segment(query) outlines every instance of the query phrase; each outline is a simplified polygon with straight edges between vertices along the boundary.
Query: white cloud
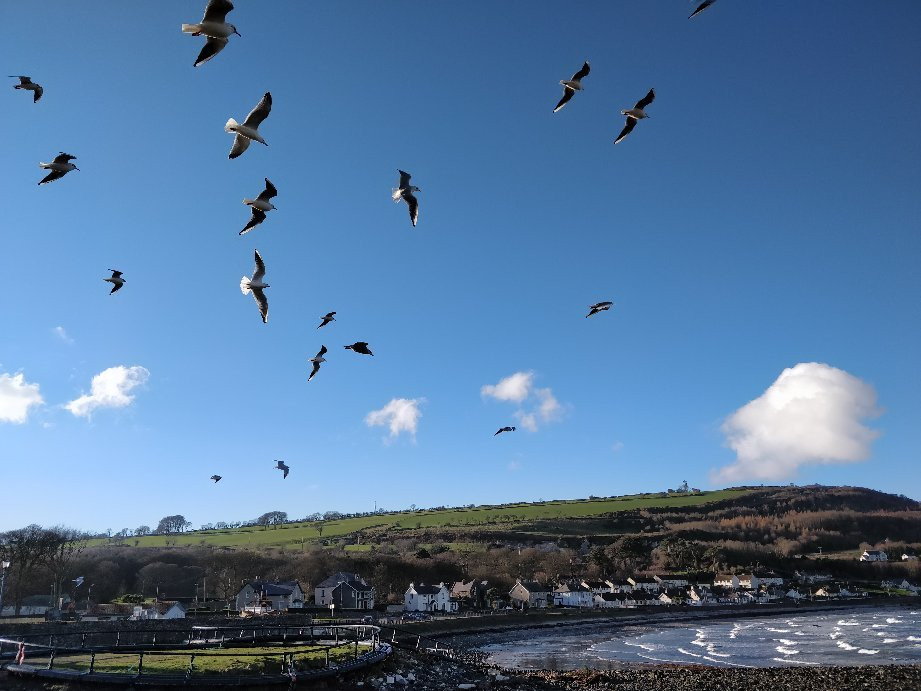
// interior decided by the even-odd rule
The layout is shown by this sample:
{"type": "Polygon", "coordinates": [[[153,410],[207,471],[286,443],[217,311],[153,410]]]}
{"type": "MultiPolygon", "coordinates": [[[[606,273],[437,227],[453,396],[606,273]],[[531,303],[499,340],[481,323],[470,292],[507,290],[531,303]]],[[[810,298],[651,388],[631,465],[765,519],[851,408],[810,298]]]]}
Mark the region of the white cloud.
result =
{"type": "Polygon", "coordinates": [[[414,438],[416,433],[421,412],[419,406],[425,402],[425,398],[412,399],[394,398],[381,409],[369,412],[364,419],[367,426],[389,426],[390,438],[394,438],[403,432],[407,432],[414,438]]]}
{"type": "Polygon", "coordinates": [[[496,385],[486,385],[481,388],[481,394],[484,398],[488,396],[497,400],[529,405],[523,405],[514,413],[514,417],[522,428],[532,432],[536,432],[541,424],[560,420],[563,414],[563,407],[553,394],[551,388],[533,388],[534,372],[517,372],[499,381],[496,385]]]}
{"type": "Polygon", "coordinates": [[[787,479],[795,475],[800,466],[811,463],[822,464],[862,461],[869,457],[871,443],[880,433],[864,426],[861,421],[865,418],[877,416],[876,395],[872,387],[849,373],[822,363],[800,363],[791,368],[785,369],[773,384],[759,397],[740,408],[727,418],[722,426],[727,445],[737,453],[736,462],[711,473],[711,481],[732,483],[748,479],[767,480],[787,479]]]}
{"type": "Polygon", "coordinates": [[[69,335],[63,326],[57,326],[52,329],[52,333],[63,342],[67,344],[71,344],[75,342],[69,335]]]}
{"type": "Polygon", "coordinates": [[[146,383],[149,377],[149,371],[142,366],[116,366],[105,370],[93,377],[91,384],[91,391],[90,395],[85,394],[66,404],[65,408],[77,417],[89,417],[96,408],[121,408],[130,405],[135,398],[131,393],[134,389],[146,383]]]}
{"type": "Polygon", "coordinates": [[[22,373],[12,375],[5,373],[0,373],[0,422],[7,422],[21,424],[27,421],[30,408],[34,406],[40,405],[44,402],[39,390],[39,385],[26,382],[22,373]]]}
{"type": "Polygon", "coordinates": [[[481,389],[481,395],[484,397],[491,397],[501,401],[522,402],[530,393],[532,385],[533,376],[533,372],[517,372],[501,380],[495,385],[484,385],[481,389]]]}

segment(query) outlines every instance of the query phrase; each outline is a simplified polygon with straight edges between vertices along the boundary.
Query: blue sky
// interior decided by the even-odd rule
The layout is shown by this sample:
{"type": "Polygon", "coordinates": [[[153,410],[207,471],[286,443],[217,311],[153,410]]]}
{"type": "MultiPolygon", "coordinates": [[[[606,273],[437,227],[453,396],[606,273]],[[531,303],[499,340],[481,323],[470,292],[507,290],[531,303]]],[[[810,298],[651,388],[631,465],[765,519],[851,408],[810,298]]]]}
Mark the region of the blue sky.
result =
{"type": "Polygon", "coordinates": [[[38,105],[7,81],[0,171],[6,196],[2,232],[8,274],[0,314],[0,531],[35,522],[95,530],[131,528],[180,512],[195,524],[251,518],[272,509],[298,517],[317,511],[446,505],[658,491],[686,480],[699,488],[769,481],[861,485],[921,498],[921,319],[921,194],[921,92],[917,44],[921,7],[916,3],[721,2],[689,22],[692,4],[680,3],[420,3],[269,3],[240,0],[228,18],[241,32],[214,60],[193,69],[203,39],[181,34],[180,23],[198,21],[205,3],[10,3],[0,33],[5,74],[29,74],[46,89],[38,105]],[[266,90],[274,95],[273,111],[260,130],[267,141],[230,162],[226,119],[244,117],[266,90]],[[267,264],[269,324],[238,288],[256,247],[267,264]],[[261,191],[266,176],[278,187],[277,209],[253,233],[237,236],[250,214],[240,201],[261,191]],[[421,190],[419,227],[389,197],[402,167],[421,190]],[[74,154],[80,170],[41,188],[39,164],[62,150],[74,154]],[[652,86],[658,95],[645,120],[615,148],[622,116],[652,86]],[[552,115],[565,80],[588,58],[593,70],[568,106],[552,115]],[[319,375],[307,384],[308,361],[324,343],[330,351],[319,375]],[[368,414],[401,408],[394,435],[368,414]],[[109,297],[108,268],[122,269],[128,284],[109,297]],[[585,320],[589,303],[613,299],[615,309],[585,320]],[[376,357],[357,356],[341,346],[367,340],[376,357]],[[271,468],[277,457],[292,466],[287,481],[271,468]],[[338,320],[318,332],[319,317],[332,309],[338,320]],[[492,435],[502,425],[518,425],[515,434],[492,435]]]}

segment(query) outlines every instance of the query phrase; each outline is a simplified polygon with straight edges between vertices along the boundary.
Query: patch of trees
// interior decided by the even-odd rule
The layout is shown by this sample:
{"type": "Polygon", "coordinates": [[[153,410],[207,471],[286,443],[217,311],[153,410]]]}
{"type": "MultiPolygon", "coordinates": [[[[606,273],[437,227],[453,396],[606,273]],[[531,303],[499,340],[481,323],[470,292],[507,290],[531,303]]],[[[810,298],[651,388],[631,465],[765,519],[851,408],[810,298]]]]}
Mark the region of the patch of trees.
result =
{"type": "Polygon", "coordinates": [[[165,517],[160,520],[154,534],[163,535],[181,533],[188,529],[192,526],[191,522],[187,521],[183,515],[174,515],[165,517]]]}

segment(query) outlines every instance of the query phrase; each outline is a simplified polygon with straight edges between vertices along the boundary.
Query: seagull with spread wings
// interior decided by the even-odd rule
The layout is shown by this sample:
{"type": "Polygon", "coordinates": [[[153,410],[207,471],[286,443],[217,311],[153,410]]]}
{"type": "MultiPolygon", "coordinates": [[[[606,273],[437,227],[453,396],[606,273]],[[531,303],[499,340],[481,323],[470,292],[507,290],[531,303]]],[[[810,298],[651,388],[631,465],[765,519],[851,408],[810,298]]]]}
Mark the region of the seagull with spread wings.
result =
{"type": "Polygon", "coordinates": [[[19,90],[28,90],[33,92],[33,103],[37,103],[43,95],[43,88],[38,84],[33,82],[29,76],[21,75],[10,75],[11,78],[17,78],[20,80],[20,84],[14,86],[13,88],[19,90]]]}
{"type": "Polygon", "coordinates": [[[323,356],[327,353],[327,349],[325,345],[322,345],[320,350],[314,358],[308,360],[313,363],[312,370],[308,378],[308,383],[318,372],[322,362],[326,361],[323,356]]]}
{"type": "Polygon", "coordinates": [[[626,110],[622,110],[621,114],[626,116],[626,123],[623,129],[614,142],[616,144],[623,140],[634,128],[638,120],[650,117],[645,113],[645,108],[651,104],[655,97],[655,91],[652,87],[645,97],[639,100],[632,109],[626,110]]]}
{"type": "Polygon", "coordinates": [[[570,80],[562,80],[559,82],[564,88],[563,96],[553,110],[554,113],[558,111],[565,106],[577,90],[583,90],[581,83],[582,79],[589,74],[590,70],[589,62],[585,61],[583,66],[572,76],[570,80]]]}
{"type": "Polygon", "coordinates": [[[502,433],[508,432],[512,432],[516,431],[516,427],[514,426],[504,426],[506,427],[502,427],[493,435],[496,436],[502,433]]]}
{"type": "Polygon", "coordinates": [[[262,258],[258,250],[254,250],[255,262],[255,266],[252,278],[244,277],[241,279],[240,286],[241,292],[245,295],[251,291],[259,308],[263,323],[267,323],[268,302],[263,290],[271,286],[263,281],[266,269],[262,258]]]}
{"type": "Polygon", "coordinates": [[[688,18],[692,18],[712,5],[717,1],[715,0],[705,0],[702,2],[698,6],[688,18]]]}
{"type": "Polygon", "coordinates": [[[230,118],[225,125],[225,132],[236,134],[229,156],[230,160],[239,157],[249,146],[251,141],[254,140],[268,146],[258,131],[258,127],[270,114],[272,106],[272,97],[270,92],[266,92],[258,104],[247,116],[242,124],[238,123],[234,118],[230,118]]]}
{"type": "Polygon", "coordinates": [[[122,276],[122,272],[117,270],[111,269],[112,273],[112,277],[102,279],[106,282],[111,282],[113,286],[109,294],[113,294],[119,290],[127,282],[122,276]]]}
{"type": "Polygon", "coordinates": [[[72,170],[79,170],[76,165],[70,162],[77,157],[63,152],[61,152],[49,163],[40,162],[39,166],[44,169],[52,171],[42,179],[38,184],[40,185],[54,181],[62,177],[72,170]]]}
{"type": "Polygon", "coordinates": [[[330,322],[335,320],[335,314],[338,312],[332,311],[321,317],[321,324],[317,328],[317,329],[321,328],[325,326],[330,322]]]}
{"type": "Polygon", "coordinates": [[[411,222],[414,228],[417,223],[419,212],[419,206],[418,201],[412,192],[417,192],[422,191],[416,186],[410,184],[411,175],[403,170],[398,170],[400,176],[399,187],[394,189],[392,193],[392,199],[397,203],[401,200],[405,201],[408,205],[411,222]]]}
{"type": "Polygon", "coordinates": [[[276,464],[275,469],[283,470],[283,479],[287,478],[289,473],[290,469],[283,461],[275,459],[276,464]]]}
{"type": "Polygon", "coordinates": [[[349,349],[357,353],[362,354],[369,355],[373,356],[373,352],[371,352],[368,346],[368,342],[356,342],[355,344],[349,345],[344,346],[345,349],[349,349]]]}
{"type": "Polygon", "coordinates": [[[215,474],[210,477],[210,479],[214,481],[215,483],[219,482],[222,478],[222,476],[215,474]]]}
{"type": "Polygon", "coordinates": [[[602,311],[608,310],[615,304],[611,301],[604,301],[602,302],[598,302],[590,306],[590,310],[589,314],[585,315],[587,318],[596,314],[602,311]]]}
{"type": "Polygon", "coordinates": [[[195,36],[205,35],[206,41],[193,66],[197,67],[211,59],[225,48],[232,34],[240,35],[235,26],[226,22],[226,15],[235,8],[229,0],[210,0],[207,5],[201,22],[197,24],[181,24],[181,31],[195,36]]]}
{"type": "Polygon", "coordinates": [[[265,177],[266,188],[254,199],[244,199],[243,203],[250,206],[252,214],[251,218],[245,227],[238,233],[242,236],[260,224],[265,220],[267,211],[277,209],[269,200],[277,195],[277,190],[273,184],[265,177]]]}

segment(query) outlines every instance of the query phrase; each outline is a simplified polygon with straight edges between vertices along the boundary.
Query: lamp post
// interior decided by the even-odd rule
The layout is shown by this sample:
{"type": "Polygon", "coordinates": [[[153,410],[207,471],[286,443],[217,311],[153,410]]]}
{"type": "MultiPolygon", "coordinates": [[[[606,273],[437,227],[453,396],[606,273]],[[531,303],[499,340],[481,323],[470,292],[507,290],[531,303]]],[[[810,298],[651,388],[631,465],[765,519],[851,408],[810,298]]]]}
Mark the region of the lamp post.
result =
{"type": "Polygon", "coordinates": [[[331,619],[334,619],[334,615],[335,605],[336,604],[332,603],[329,605],[331,614],[331,619]]]}
{"type": "Polygon", "coordinates": [[[5,587],[5,579],[7,570],[10,566],[12,562],[4,560],[5,561],[0,562],[0,616],[2,616],[3,600],[4,591],[5,587]]]}

